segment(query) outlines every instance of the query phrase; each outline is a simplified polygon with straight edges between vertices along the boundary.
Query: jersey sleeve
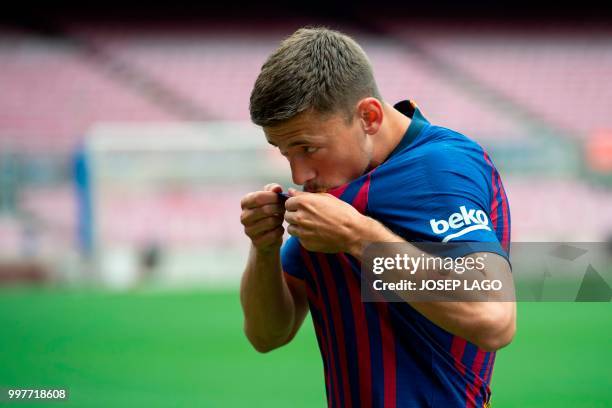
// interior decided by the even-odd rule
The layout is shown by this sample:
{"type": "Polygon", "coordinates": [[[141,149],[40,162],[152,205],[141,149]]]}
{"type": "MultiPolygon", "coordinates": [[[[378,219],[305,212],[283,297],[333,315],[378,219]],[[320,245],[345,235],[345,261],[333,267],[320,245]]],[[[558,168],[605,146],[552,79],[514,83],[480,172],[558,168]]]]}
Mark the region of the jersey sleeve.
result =
{"type": "Polygon", "coordinates": [[[373,174],[368,205],[368,212],[394,232],[408,241],[443,242],[469,242],[465,254],[472,252],[495,252],[508,259],[508,255],[502,248],[490,219],[489,211],[492,198],[491,173],[493,168],[486,162],[482,149],[474,142],[465,143],[449,141],[430,143],[398,159],[378,174],[373,174]]]}
{"type": "Polygon", "coordinates": [[[281,248],[281,262],[283,271],[288,274],[299,279],[305,279],[304,266],[301,255],[299,240],[291,235],[281,248]]]}

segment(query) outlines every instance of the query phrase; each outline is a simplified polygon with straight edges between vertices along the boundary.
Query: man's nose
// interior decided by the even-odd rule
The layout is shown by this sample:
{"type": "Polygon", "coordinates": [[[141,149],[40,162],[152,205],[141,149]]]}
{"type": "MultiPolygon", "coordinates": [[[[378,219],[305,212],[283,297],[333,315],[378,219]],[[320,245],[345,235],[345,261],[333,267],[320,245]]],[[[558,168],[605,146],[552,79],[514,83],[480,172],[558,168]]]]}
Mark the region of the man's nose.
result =
{"type": "Polygon", "coordinates": [[[315,172],[305,164],[302,160],[298,159],[290,160],[290,164],[293,182],[297,185],[303,185],[307,182],[312,179],[316,176],[315,172]]]}

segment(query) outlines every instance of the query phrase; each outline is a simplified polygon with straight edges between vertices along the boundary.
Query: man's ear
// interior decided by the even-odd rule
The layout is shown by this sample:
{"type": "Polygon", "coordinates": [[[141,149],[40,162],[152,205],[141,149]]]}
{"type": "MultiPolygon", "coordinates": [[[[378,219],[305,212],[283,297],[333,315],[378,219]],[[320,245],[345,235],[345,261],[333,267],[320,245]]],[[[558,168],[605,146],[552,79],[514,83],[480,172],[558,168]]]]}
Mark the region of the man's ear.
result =
{"type": "Polygon", "coordinates": [[[363,129],[369,135],[377,133],[381,126],[384,115],[383,107],[380,101],[373,97],[368,97],[360,100],[357,104],[356,113],[363,129]]]}

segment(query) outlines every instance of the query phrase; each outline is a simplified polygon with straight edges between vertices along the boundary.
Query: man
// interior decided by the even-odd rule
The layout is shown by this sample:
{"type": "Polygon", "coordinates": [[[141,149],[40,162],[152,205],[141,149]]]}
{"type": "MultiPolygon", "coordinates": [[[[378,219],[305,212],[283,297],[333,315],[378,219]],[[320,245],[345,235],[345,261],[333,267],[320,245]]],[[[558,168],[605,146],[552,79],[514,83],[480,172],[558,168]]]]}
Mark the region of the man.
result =
{"type": "Polygon", "coordinates": [[[259,352],[267,352],[290,342],[310,310],[323,360],[328,406],[340,407],[487,406],[491,397],[489,385],[496,350],[510,343],[515,331],[515,302],[363,302],[360,296],[360,265],[365,247],[372,242],[448,241],[459,242],[495,242],[499,249],[488,254],[485,272],[509,275],[510,212],[499,174],[482,148],[464,136],[450,130],[430,124],[410,100],[392,106],[381,99],[366,54],[349,36],[322,28],[306,28],[293,33],[264,63],[251,95],[250,110],[253,122],[263,127],[266,138],[288,159],[294,183],[303,186],[304,193],[289,189],[290,198],[283,204],[279,197],[282,187],[271,183],[262,190],[243,197],[241,221],[253,244],[240,287],[246,337],[259,352]],[[486,220],[474,228],[458,228],[461,216],[467,224],[474,211],[484,212],[486,220]],[[283,221],[287,221],[290,238],[283,244],[283,221]]]}

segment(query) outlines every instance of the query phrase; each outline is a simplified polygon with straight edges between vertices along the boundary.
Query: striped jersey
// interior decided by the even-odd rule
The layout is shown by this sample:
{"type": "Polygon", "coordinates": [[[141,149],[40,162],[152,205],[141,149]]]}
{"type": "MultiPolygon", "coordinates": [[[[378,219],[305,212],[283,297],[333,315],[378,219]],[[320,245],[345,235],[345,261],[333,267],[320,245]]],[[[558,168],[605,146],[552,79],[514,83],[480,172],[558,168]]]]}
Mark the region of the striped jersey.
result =
{"type": "MultiPolygon", "coordinates": [[[[488,405],[491,396],[490,385],[496,352],[488,352],[432,323],[407,303],[362,302],[360,285],[361,265],[356,259],[346,253],[328,254],[311,252],[304,249],[295,237],[290,237],[284,244],[281,251],[283,271],[305,282],[310,311],[323,361],[327,401],[329,407],[480,407],[488,405]]],[[[499,175],[487,153],[476,143],[460,133],[430,124],[411,101],[401,101],[394,107],[413,119],[402,140],[383,163],[360,177],[328,192],[355,207],[360,212],[379,221],[408,242],[486,242],[507,259],[510,247],[510,213],[508,201],[499,175]],[[466,218],[481,214],[480,222],[469,223],[461,222],[456,214],[466,218]]]]}

